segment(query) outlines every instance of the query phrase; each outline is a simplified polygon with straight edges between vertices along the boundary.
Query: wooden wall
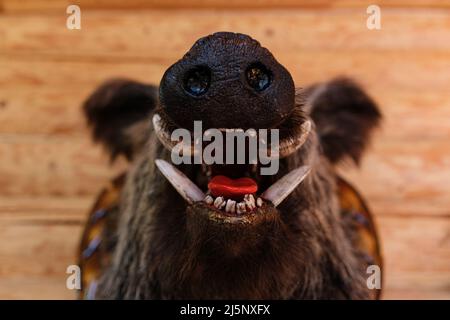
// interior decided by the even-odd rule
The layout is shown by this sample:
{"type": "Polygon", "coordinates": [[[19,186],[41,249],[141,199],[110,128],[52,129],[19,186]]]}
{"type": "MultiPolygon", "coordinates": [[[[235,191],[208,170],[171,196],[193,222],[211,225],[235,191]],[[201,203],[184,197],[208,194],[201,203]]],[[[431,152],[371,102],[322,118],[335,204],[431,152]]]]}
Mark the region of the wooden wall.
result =
{"type": "Polygon", "coordinates": [[[111,77],[122,76],[157,84],[165,69],[183,54],[198,37],[217,31],[225,30],[247,33],[259,40],[291,71],[298,87],[339,75],[351,76],[361,82],[379,103],[385,116],[385,122],[360,170],[345,167],[341,171],[363,191],[376,215],[385,255],[385,298],[450,298],[450,2],[442,0],[424,1],[388,0],[376,1],[382,7],[382,30],[370,31],[366,28],[366,8],[369,1],[321,0],[312,4],[305,0],[264,0],[254,1],[220,0],[213,2],[186,0],[182,5],[174,0],[69,1],[81,5],[82,30],[68,30],[65,26],[67,1],[49,0],[24,1],[2,0],[0,4],[0,298],[73,298],[74,294],[65,288],[65,268],[75,261],[75,252],[86,213],[100,188],[124,163],[109,167],[100,147],[91,144],[80,111],[80,103],[100,82],[111,77]]]}

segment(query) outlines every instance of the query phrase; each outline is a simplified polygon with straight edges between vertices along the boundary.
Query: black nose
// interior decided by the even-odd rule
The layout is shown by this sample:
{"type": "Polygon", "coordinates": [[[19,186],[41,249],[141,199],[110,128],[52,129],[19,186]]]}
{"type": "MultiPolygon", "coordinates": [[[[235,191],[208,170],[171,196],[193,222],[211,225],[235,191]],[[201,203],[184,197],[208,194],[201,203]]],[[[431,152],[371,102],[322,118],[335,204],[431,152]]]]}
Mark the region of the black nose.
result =
{"type": "Polygon", "coordinates": [[[200,96],[206,93],[209,88],[211,80],[211,71],[208,67],[204,66],[197,66],[187,71],[185,75],[184,84],[184,89],[190,94],[194,96],[200,96]]]}
{"type": "Polygon", "coordinates": [[[162,79],[160,86],[160,104],[167,114],[177,125],[192,130],[194,121],[201,120],[204,128],[253,128],[257,129],[274,127],[285,119],[293,109],[295,92],[293,80],[288,71],[276,61],[272,54],[249,36],[232,33],[217,33],[198,40],[186,55],[167,70],[162,79]]]}
{"type": "Polygon", "coordinates": [[[246,73],[246,78],[248,83],[254,90],[258,91],[262,91],[266,89],[270,84],[272,80],[272,75],[270,71],[266,67],[260,63],[254,63],[247,68],[246,73]]]}

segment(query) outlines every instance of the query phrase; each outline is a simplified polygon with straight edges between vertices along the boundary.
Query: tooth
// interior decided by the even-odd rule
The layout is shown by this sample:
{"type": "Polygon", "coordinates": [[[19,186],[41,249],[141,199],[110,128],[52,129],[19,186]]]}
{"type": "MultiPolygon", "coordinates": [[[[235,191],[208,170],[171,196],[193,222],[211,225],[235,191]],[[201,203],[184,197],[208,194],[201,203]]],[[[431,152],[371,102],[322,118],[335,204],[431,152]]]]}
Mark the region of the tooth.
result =
{"type": "Polygon", "coordinates": [[[224,200],[224,198],[222,197],[217,197],[214,201],[214,206],[219,209],[221,208],[223,203],[225,203],[224,200]]]}
{"type": "Polygon", "coordinates": [[[264,199],[272,202],[275,207],[279,205],[303,180],[307,176],[310,171],[310,166],[303,166],[293,170],[287,174],[277,181],[264,192],[261,196],[264,199]]]}
{"type": "Polygon", "coordinates": [[[233,212],[234,214],[235,210],[236,201],[229,199],[228,199],[226,204],[225,211],[228,212],[233,212]]]}
{"type": "Polygon", "coordinates": [[[214,202],[214,199],[209,195],[208,195],[204,198],[204,202],[210,205],[214,202]]]}
{"type": "Polygon", "coordinates": [[[251,210],[253,210],[256,206],[255,204],[255,200],[252,194],[246,194],[244,197],[244,201],[247,207],[251,210]]]}
{"type": "Polygon", "coordinates": [[[161,159],[154,160],[156,165],[161,172],[167,179],[177,191],[187,202],[191,204],[198,201],[202,201],[205,197],[205,194],[188,178],[180,171],[171,164],[166,161],[161,159]]]}
{"type": "Polygon", "coordinates": [[[258,197],[256,201],[256,205],[259,207],[261,207],[263,203],[262,199],[258,197]]]}
{"type": "Polygon", "coordinates": [[[239,202],[241,203],[237,203],[236,208],[236,210],[238,214],[242,214],[242,213],[246,212],[246,206],[245,202],[239,202]]]}

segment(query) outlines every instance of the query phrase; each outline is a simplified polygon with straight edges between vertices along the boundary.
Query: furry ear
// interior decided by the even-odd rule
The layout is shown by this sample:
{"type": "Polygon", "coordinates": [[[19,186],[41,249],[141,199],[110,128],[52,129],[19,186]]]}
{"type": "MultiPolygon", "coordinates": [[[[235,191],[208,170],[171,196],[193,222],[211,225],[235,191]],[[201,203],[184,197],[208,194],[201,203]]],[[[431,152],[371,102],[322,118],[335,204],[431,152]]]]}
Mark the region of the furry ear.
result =
{"type": "Polygon", "coordinates": [[[109,153],[112,161],[119,155],[124,155],[128,160],[132,160],[134,155],[140,151],[147,140],[151,130],[150,119],[150,114],[157,104],[157,88],[152,86],[125,79],[113,79],[104,83],[92,93],[84,103],[83,108],[88,123],[92,129],[93,140],[101,143],[105,146],[109,153]]]}
{"type": "Polygon", "coordinates": [[[344,159],[349,158],[358,164],[365,149],[369,142],[371,134],[374,128],[378,126],[382,117],[380,112],[374,101],[354,82],[349,79],[343,78],[338,78],[327,83],[314,85],[306,89],[303,94],[306,96],[306,104],[309,109],[311,118],[314,120],[324,154],[332,163],[336,163],[344,159]]]}

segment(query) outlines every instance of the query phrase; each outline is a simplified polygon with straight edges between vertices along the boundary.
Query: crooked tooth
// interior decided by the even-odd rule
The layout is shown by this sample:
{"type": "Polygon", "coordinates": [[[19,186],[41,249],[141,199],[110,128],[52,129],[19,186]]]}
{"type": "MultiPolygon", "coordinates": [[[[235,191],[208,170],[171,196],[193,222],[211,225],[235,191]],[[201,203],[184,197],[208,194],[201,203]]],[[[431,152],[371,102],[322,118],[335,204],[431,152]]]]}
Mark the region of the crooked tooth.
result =
{"type": "Polygon", "coordinates": [[[201,201],[205,198],[205,194],[188,178],[180,171],[171,164],[166,161],[161,159],[154,160],[156,165],[161,172],[167,179],[177,191],[187,202],[191,204],[195,202],[201,201]]]}
{"type": "Polygon", "coordinates": [[[245,202],[241,202],[236,204],[236,212],[239,214],[245,213],[246,211],[246,204],[245,202]]]}
{"type": "Polygon", "coordinates": [[[214,206],[219,209],[223,207],[223,205],[225,202],[223,197],[217,197],[214,201],[214,206]]]}
{"type": "Polygon", "coordinates": [[[204,198],[204,202],[210,205],[214,202],[214,199],[209,195],[208,195],[204,198]]]}
{"type": "Polygon", "coordinates": [[[260,196],[266,200],[267,200],[272,202],[275,207],[279,205],[304,179],[310,171],[310,166],[303,166],[293,170],[287,174],[277,181],[260,196]]]}
{"type": "Polygon", "coordinates": [[[255,200],[252,194],[246,194],[244,197],[244,202],[247,207],[251,210],[252,210],[256,207],[255,200]]]}
{"type": "Polygon", "coordinates": [[[259,207],[261,207],[263,203],[262,199],[258,197],[256,201],[256,205],[259,207]]]}
{"type": "Polygon", "coordinates": [[[228,212],[234,213],[236,209],[235,207],[236,205],[236,201],[229,199],[228,199],[226,203],[225,211],[228,212]]]}

